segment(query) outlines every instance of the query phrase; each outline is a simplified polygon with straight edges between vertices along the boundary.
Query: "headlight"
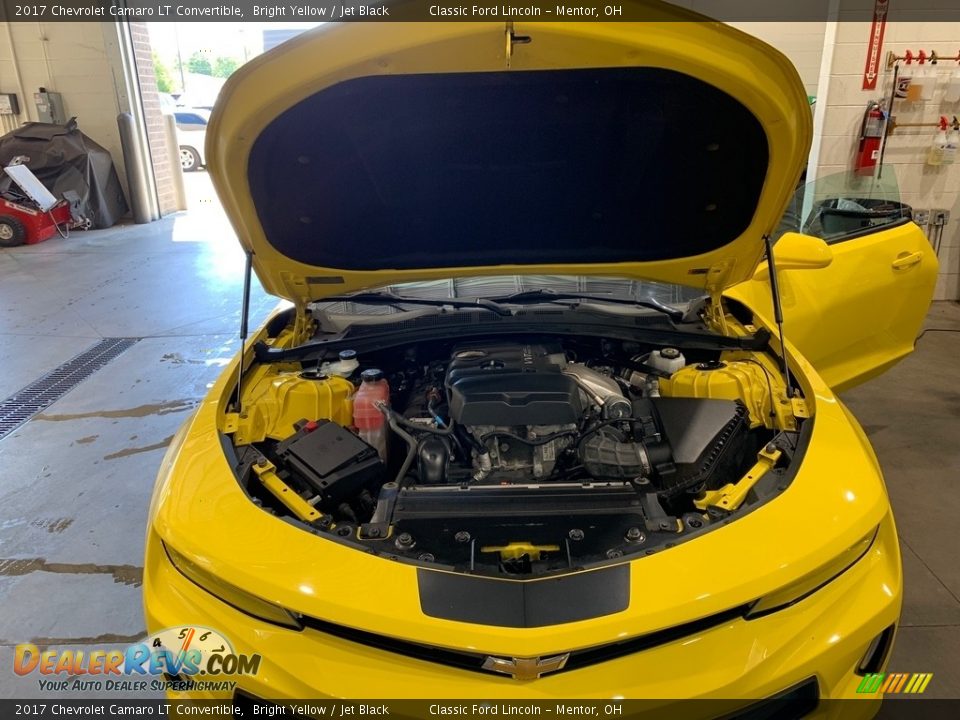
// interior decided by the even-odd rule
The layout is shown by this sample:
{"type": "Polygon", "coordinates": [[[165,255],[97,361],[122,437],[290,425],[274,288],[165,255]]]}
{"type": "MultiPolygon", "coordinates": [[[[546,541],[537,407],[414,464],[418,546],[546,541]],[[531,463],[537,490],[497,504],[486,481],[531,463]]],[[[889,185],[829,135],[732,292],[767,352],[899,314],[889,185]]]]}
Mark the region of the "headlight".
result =
{"type": "Polygon", "coordinates": [[[870,533],[825,565],[796,581],[757,600],[744,617],[749,620],[775,612],[802,600],[842,574],[862,558],[871,547],[879,529],[875,527],[870,533]]]}
{"type": "Polygon", "coordinates": [[[244,613],[265,621],[300,630],[302,626],[295,615],[287,610],[238,588],[222,580],[164,543],[164,549],[173,566],[182,574],[201,588],[225,603],[244,613]]]}

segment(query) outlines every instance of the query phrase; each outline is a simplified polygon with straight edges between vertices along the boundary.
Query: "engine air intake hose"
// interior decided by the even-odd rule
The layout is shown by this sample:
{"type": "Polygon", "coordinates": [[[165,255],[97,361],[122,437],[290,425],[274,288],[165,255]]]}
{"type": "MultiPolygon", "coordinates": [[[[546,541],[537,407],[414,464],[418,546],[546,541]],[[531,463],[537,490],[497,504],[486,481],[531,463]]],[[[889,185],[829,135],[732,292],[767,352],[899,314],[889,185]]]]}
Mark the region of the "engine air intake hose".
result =
{"type": "Polygon", "coordinates": [[[604,433],[598,433],[584,441],[579,447],[579,459],[584,468],[592,477],[600,479],[629,480],[639,477],[648,478],[658,473],[658,469],[671,464],[671,452],[668,443],[652,441],[625,442],[604,433]]]}

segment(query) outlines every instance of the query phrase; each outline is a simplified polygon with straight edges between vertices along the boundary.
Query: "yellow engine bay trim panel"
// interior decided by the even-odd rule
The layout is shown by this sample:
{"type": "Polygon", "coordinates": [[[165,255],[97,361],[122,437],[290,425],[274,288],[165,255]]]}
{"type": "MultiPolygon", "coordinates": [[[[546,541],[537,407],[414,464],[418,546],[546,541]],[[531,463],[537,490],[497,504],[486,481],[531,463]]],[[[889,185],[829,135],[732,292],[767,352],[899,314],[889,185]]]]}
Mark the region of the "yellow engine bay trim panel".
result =
{"type": "Polygon", "coordinates": [[[728,484],[719,489],[704,492],[702,497],[694,501],[696,506],[700,509],[705,510],[711,507],[716,507],[725,511],[732,511],[738,508],[746,498],[747,494],[766,473],[774,467],[781,456],[783,452],[773,446],[762,449],[758,454],[757,461],[742,479],[737,482],[728,484]]]}
{"type": "Polygon", "coordinates": [[[720,362],[715,366],[701,367],[697,364],[687,365],[670,376],[659,381],[660,393],[667,397],[685,397],[711,399],[739,400],[748,408],[751,426],[784,429],[796,429],[795,410],[786,393],[786,387],[779,369],[768,355],[738,351],[722,353],[720,362]]]}
{"type": "Polygon", "coordinates": [[[245,375],[242,391],[242,415],[228,414],[229,425],[224,428],[224,432],[232,432],[235,445],[240,446],[262,441],[266,438],[281,440],[288,438],[295,432],[294,423],[307,419],[329,419],[341,425],[350,425],[352,418],[352,397],[356,389],[349,380],[336,376],[312,376],[302,370],[298,364],[265,364],[253,367],[245,375]]]}
{"type": "Polygon", "coordinates": [[[300,520],[307,523],[311,523],[320,519],[321,513],[308,503],[278,476],[276,472],[276,466],[268,460],[264,459],[253,466],[253,471],[268,490],[294,514],[300,520]]]}

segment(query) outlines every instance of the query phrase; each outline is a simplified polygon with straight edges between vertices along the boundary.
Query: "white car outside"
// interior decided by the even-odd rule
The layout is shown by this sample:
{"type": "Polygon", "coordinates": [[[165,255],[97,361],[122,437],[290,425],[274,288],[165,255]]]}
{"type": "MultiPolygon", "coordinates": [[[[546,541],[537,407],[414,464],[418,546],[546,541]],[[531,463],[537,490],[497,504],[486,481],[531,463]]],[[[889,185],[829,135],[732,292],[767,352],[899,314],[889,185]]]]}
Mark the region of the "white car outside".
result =
{"type": "Polygon", "coordinates": [[[209,110],[181,107],[177,107],[174,113],[176,121],[179,150],[181,166],[184,172],[193,172],[206,165],[204,153],[206,130],[210,115],[209,110]]]}

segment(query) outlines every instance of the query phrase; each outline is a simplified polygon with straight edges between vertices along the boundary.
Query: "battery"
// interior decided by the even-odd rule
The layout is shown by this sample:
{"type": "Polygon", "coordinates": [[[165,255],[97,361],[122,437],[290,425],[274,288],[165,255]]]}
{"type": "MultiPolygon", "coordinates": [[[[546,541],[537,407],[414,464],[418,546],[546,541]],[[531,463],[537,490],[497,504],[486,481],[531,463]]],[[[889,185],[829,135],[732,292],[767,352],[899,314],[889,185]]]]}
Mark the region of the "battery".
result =
{"type": "Polygon", "coordinates": [[[335,505],[384,478],[385,469],[377,450],[337,423],[325,420],[299,422],[300,429],[292,436],[277,445],[276,453],[282,467],[293,476],[301,480],[322,496],[322,502],[326,505],[335,505]]]}

